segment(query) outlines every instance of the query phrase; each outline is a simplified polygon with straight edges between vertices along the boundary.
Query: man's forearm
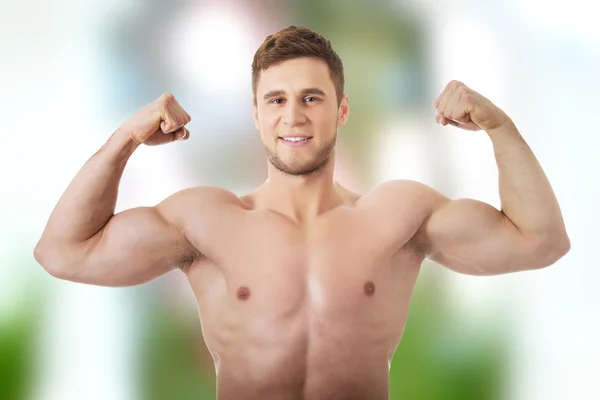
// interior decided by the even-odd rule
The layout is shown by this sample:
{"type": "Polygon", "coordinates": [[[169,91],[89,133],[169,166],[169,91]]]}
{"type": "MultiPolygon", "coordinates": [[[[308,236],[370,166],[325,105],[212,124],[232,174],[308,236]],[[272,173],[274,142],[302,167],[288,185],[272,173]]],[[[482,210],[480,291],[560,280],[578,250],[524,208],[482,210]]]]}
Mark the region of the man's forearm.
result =
{"type": "Polygon", "coordinates": [[[487,132],[492,141],[496,160],[499,171],[499,188],[502,211],[526,236],[549,240],[554,243],[568,242],[567,236],[561,211],[553,190],[542,168],[530,148],[520,134],[513,122],[509,122],[487,132]]]}
{"type": "Polygon", "coordinates": [[[114,214],[118,191],[118,186],[126,164],[131,155],[138,145],[130,136],[117,130],[100,150],[89,159],[74,178],[63,194],[52,212],[43,234],[38,244],[38,250],[72,245],[84,242],[91,237],[103,227],[114,214]]]}

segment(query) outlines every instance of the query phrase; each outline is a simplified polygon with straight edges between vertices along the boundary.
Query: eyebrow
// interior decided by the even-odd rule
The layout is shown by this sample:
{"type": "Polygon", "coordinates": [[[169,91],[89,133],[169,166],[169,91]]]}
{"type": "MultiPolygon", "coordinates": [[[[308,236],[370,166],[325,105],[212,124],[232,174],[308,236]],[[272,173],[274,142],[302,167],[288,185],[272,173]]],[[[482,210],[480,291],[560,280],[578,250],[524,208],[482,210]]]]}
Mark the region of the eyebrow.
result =
{"type": "MultiPolygon", "coordinates": [[[[326,96],[325,92],[322,90],[318,88],[308,88],[302,90],[301,93],[303,96],[311,94],[314,95],[326,96]]],[[[285,95],[287,93],[283,90],[274,90],[267,92],[264,96],[265,100],[273,97],[285,95]]]]}

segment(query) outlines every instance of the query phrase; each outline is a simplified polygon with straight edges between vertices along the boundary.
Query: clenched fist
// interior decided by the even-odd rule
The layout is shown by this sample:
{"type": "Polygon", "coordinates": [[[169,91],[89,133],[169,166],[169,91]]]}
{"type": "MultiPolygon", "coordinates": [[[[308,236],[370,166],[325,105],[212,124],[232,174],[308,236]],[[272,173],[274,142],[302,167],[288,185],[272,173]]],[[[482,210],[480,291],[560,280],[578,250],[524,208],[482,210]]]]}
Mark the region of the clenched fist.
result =
{"type": "Polygon", "coordinates": [[[119,130],[127,134],[136,141],[148,145],[159,145],[179,140],[185,140],[189,138],[189,132],[185,127],[191,120],[190,116],[179,104],[173,95],[169,93],[165,93],[156,100],[144,107],[120,126],[119,130]]]}
{"type": "Polygon", "coordinates": [[[488,131],[499,127],[511,120],[503,111],[482,95],[466,86],[464,83],[454,80],[449,83],[434,102],[433,105],[437,110],[436,122],[444,126],[449,124],[470,131],[484,130],[488,131]]]}

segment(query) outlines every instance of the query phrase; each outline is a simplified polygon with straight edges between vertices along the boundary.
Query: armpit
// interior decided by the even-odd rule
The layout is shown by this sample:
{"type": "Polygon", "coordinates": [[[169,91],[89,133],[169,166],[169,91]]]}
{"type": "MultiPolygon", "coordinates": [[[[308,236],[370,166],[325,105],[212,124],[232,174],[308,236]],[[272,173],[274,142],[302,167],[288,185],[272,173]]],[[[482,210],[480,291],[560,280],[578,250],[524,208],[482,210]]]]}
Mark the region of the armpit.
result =
{"type": "Polygon", "coordinates": [[[412,253],[416,253],[425,255],[429,254],[433,251],[433,247],[427,243],[427,242],[420,231],[417,231],[413,237],[405,244],[404,249],[407,252],[412,253]]]}

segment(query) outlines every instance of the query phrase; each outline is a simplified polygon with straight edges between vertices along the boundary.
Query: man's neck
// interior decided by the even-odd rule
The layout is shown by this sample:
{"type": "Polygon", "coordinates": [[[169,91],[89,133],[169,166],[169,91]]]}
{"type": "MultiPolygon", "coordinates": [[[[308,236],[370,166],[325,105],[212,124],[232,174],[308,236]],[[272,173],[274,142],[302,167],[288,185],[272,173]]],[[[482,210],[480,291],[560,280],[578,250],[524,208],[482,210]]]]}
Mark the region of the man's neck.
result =
{"type": "Polygon", "coordinates": [[[259,200],[261,206],[283,214],[295,222],[300,223],[306,223],[312,221],[321,214],[344,203],[343,189],[334,179],[335,162],[333,156],[326,165],[311,174],[303,176],[295,176],[282,173],[269,163],[269,177],[258,190],[259,200]]]}

